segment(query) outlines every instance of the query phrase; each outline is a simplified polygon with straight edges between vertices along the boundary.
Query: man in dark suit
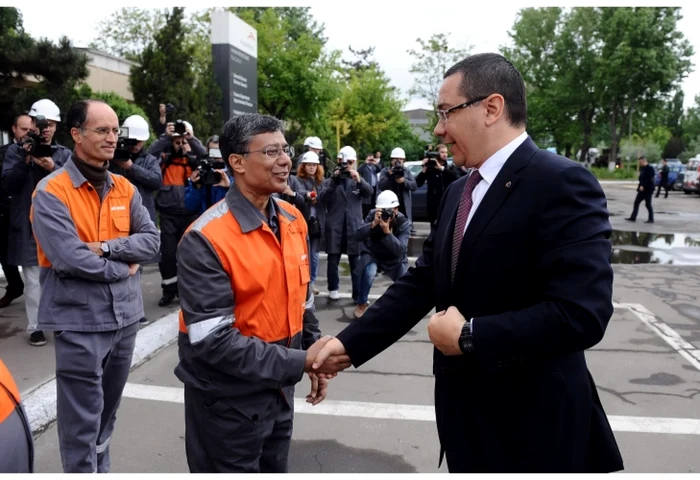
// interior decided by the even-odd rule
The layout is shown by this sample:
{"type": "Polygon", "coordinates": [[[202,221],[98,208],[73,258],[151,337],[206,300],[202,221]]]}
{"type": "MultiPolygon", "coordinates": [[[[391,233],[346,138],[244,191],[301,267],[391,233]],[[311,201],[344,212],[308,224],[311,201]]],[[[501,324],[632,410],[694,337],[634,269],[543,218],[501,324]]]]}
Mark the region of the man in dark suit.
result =
{"type": "Polygon", "coordinates": [[[434,348],[435,402],[437,426],[441,447],[440,464],[445,454],[450,472],[609,472],[623,469],[621,455],[587,366],[584,351],[600,342],[613,312],[610,226],[605,195],[596,179],[581,165],[537,147],[526,133],[526,97],[523,79],[510,62],[498,54],[471,55],[448,70],[439,93],[437,134],[451,147],[455,165],[471,168],[471,173],[449,185],[420,258],[364,315],[328,342],[313,364],[317,369],[329,356],[347,354],[357,368],[404,336],[435,307],[427,329],[434,348]]]}
{"type": "Polygon", "coordinates": [[[637,195],[634,202],[633,211],[631,217],[624,219],[628,221],[635,222],[638,214],[640,204],[643,200],[648,211],[648,220],[644,223],[654,223],[652,201],[655,185],[655,169],[648,162],[646,158],[643,156],[638,159],[640,167],[639,184],[637,188],[637,195]]]}
{"type": "Polygon", "coordinates": [[[670,169],[668,163],[666,159],[662,159],[662,168],[660,174],[660,182],[655,196],[658,199],[662,188],[665,190],[665,197],[663,198],[668,198],[669,188],[670,190],[669,179],[670,169]]]}

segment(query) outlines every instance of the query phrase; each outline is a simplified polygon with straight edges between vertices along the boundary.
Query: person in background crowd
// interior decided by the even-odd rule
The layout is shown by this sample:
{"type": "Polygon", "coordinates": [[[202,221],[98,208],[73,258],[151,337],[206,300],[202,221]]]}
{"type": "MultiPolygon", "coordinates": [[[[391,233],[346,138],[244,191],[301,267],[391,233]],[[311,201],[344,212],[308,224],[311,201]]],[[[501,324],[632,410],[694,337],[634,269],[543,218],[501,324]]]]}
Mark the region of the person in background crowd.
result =
{"type": "Polygon", "coordinates": [[[355,240],[362,243],[360,258],[357,264],[357,275],[360,279],[360,288],[357,306],[354,311],[354,318],[361,318],[369,306],[368,296],[379,267],[394,282],[408,270],[408,259],[407,252],[410,235],[410,223],[403,214],[399,213],[399,199],[392,190],[383,191],[377,198],[375,208],[368,213],[364,223],[355,234],[355,240]]]}
{"type": "Polygon", "coordinates": [[[372,188],[360,175],[356,168],[357,157],[356,152],[351,146],[344,146],[338,154],[338,165],[329,178],[324,181],[323,188],[319,195],[320,203],[326,208],[325,241],[325,249],[328,254],[327,269],[329,296],[331,300],[340,300],[339,287],[339,266],[341,255],[345,252],[348,256],[351,272],[352,290],[352,299],[356,304],[359,293],[359,279],[356,274],[356,265],[360,252],[360,243],[354,240],[354,233],[362,223],[362,199],[372,196],[372,188]]]}
{"type": "Polygon", "coordinates": [[[441,144],[436,147],[439,157],[436,159],[423,159],[423,164],[422,171],[417,175],[416,180],[417,187],[420,188],[427,182],[426,204],[429,223],[432,224],[436,219],[439,206],[446,188],[454,181],[461,177],[460,169],[454,165],[450,166],[447,163],[448,154],[446,146],[441,144]]]}
{"type": "Polygon", "coordinates": [[[48,99],[41,99],[33,104],[29,112],[33,123],[32,132],[28,133],[28,138],[33,136],[32,140],[21,144],[16,143],[8,148],[2,167],[2,181],[5,192],[12,197],[12,207],[10,213],[10,230],[7,263],[13,266],[21,266],[25,285],[25,306],[28,322],[29,343],[34,346],[44,346],[47,342],[44,333],[37,328],[39,303],[41,295],[40,276],[36,242],[30,222],[29,215],[32,202],[32,193],[39,182],[64,164],[71,156],[70,150],[56,142],[54,138],[58,124],[61,120],[60,110],[54,102],[48,99]]]}
{"type": "Polygon", "coordinates": [[[391,155],[391,165],[383,170],[380,175],[379,188],[380,191],[392,190],[400,198],[400,211],[411,223],[411,234],[415,233],[412,218],[412,192],[417,189],[417,183],[410,170],[403,166],[406,157],[405,152],[402,148],[397,147],[392,150],[391,155]]]}
{"type": "Polygon", "coordinates": [[[207,140],[208,161],[214,174],[205,174],[206,177],[203,182],[201,169],[194,170],[185,189],[185,204],[188,210],[195,212],[199,215],[203,214],[206,210],[224,198],[233,180],[233,179],[224,162],[221,153],[219,145],[219,135],[214,135],[207,140]],[[219,180],[217,183],[212,183],[216,174],[219,180]]]}
{"type": "Polygon", "coordinates": [[[306,192],[302,198],[306,201],[301,210],[307,223],[309,234],[309,245],[311,285],[312,290],[315,295],[321,293],[315,288],[320,252],[323,248],[326,217],[325,208],[319,201],[319,196],[324,188],[324,171],[315,152],[309,151],[302,155],[297,175],[302,190],[306,192]]]}
{"type": "Polygon", "coordinates": [[[669,185],[669,179],[670,169],[668,163],[666,159],[662,159],[662,168],[660,174],[660,181],[656,195],[656,198],[659,198],[662,187],[665,191],[665,195],[664,198],[668,198],[669,188],[670,190],[671,185],[669,185]]]}
{"type": "Polygon", "coordinates": [[[373,207],[376,200],[378,187],[379,178],[382,168],[378,163],[373,154],[369,154],[366,158],[365,162],[357,169],[363,179],[372,187],[373,191],[372,195],[368,198],[362,198],[363,219],[369,212],[373,207]]]}
{"type": "MultiPolygon", "coordinates": [[[[6,293],[0,300],[0,308],[4,308],[10,305],[13,300],[22,296],[24,289],[24,284],[18,266],[8,264],[8,252],[11,224],[12,196],[7,193],[1,181],[0,183],[0,262],[7,282],[6,293]]],[[[0,173],[8,149],[15,144],[20,144],[27,139],[29,132],[33,130],[32,118],[25,114],[21,114],[14,117],[12,128],[13,138],[11,143],[0,147],[0,173]]]]}
{"type": "Polygon", "coordinates": [[[644,201],[646,208],[648,211],[648,220],[644,223],[654,223],[654,219],[652,201],[655,185],[655,178],[656,174],[654,168],[650,165],[645,157],[642,156],[638,159],[640,167],[639,183],[637,189],[637,195],[634,202],[633,211],[631,217],[624,219],[631,222],[635,222],[638,214],[640,204],[644,201]]]}

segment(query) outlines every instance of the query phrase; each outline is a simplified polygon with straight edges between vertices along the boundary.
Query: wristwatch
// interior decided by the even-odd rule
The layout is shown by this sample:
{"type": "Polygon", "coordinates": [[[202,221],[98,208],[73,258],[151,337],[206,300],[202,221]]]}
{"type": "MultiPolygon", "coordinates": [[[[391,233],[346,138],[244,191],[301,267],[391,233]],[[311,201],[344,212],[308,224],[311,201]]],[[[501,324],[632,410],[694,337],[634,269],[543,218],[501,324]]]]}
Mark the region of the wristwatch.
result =
{"type": "Polygon", "coordinates": [[[464,324],[458,341],[460,349],[464,354],[469,353],[474,351],[473,343],[473,337],[471,327],[471,321],[467,320],[464,324]]]}
{"type": "Polygon", "coordinates": [[[103,253],[102,257],[107,258],[110,256],[111,251],[108,243],[104,242],[102,242],[101,245],[101,249],[103,253]]]}

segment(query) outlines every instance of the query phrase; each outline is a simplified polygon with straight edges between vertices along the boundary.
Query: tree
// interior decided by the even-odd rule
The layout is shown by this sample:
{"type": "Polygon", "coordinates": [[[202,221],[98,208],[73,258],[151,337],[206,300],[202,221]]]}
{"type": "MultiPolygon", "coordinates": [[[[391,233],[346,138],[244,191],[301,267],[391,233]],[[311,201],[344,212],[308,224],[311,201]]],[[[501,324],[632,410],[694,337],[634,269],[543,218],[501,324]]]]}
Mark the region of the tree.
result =
{"type": "Polygon", "coordinates": [[[624,7],[620,8],[602,8],[600,25],[598,31],[602,45],[601,60],[596,71],[596,82],[600,91],[604,117],[609,123],[612,157],[615,157],[622,132],[634,112],[648,112],[656,107],[663,98],[678,87],[681,80],[688,74],[691,65],[689,59],[694,51],[689,43],[677,29],[677,24],[681,17],[679,8],[624,7]]]}
{"type": "Polygon", "coordinates": [[[130,79],[131,89],[134,95],[135,102],[145,110],[151,124],[155,124],[159,116],[158,108],[160,103],[171,103],[176,107],[175,118],[186,120],[192,124],[198,137],[205,137],[219,131],[221,126],[221,92],[214,79],[210,65],[204,67],[204,74],[197,75],[195,68],[187,59],[192,58],[194,51],[192,43],[187,40],[187,30],[184,25],[184,8],[175,7],[171,13],[166,14],[165,25],[155,33],[153,42],[148,44],[136,61],[141,65],[132,67],[130,79]]]}
{"type": "Polygon", "coordinates": [[[100,22],[97,27],[98,34],[95,39],[90,43],[89,47],[129,60],[136,61],[147,45],[153,41],[156,32],[163,27],[167,14],[167,9],[145,9],[133,7],[122,7],[100,22]]]}
{"type": "Polygon", "coordinates": [[[369,47],[365,49],[354,50],[350,45],[348,49],[356,58],[352,61],[342,60],[342,64],[346,69],[365,70],[372,68],[379,68],[378,62],[371,58],[374,53],[375,47],[369,47]]]}
{"type": "Polygon", "coordinates": [[[415,58],[409,72],[414,75],[414,83],[409,92],[410,96],[425,99],[431,106],[433,111],[429,117],[429,122],[424,128],[426,132],[432,134],[437,123],[437,106],[439,89],[443,81],[445,72],[456,63],[468,56],[473,46],[462,49],[450,47],[447,35],[442,33],[432,35],[427,41],[417,37],[418,50],[409,49],[408,53],[415,58]]]}
{"type": "Polygon", "coordinates": [[[75,85],[88,76],[87,59],[83,53],[75,50],[67,37],[62,37],[56,46],[46,38],[36,41],[24,31],[21,14],[17,8],[3,6],[0,10],[0,129],[9,130],[14,116],[20,112],[29,110],[32,103],[42,98],[50,98],[64,113],[75,98],[75,85]]]}

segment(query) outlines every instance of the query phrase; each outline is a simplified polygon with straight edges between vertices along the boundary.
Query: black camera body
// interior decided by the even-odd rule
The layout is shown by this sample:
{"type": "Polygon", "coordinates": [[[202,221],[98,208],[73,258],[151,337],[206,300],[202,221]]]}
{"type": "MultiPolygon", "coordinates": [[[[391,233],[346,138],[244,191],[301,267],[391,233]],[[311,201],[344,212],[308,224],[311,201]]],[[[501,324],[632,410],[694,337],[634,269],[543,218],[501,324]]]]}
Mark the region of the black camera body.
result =
{"type": "Polygon", "coordinates": [[[403,178],[405,175],[405,169],[402,165],[396,164],[391,167],[391,172],[395,179],[396,178],[403,178]]]}
{"type": "Polygon", "coordinates": [[[128,128],[122,127],[118,138],[113,160],[118,162],[121,161],[128,161],[132,156],[131,152],[131,148],[138,144],[138,140],[129,138],[128,128]]]}
{"type": "Polygon", "coordinates": [[[439,152],[433,150],[433,145],[426,145],[424,150],[423,157],[432,160],[437,160],[440,156],[439,152]]]}
{"type": "Polygon", "coordinates": [[[200,174],[199,182],[203,185],[215,185],[221,182],[221,173],[214,170],[223,170],[225,167],[225,163],[220,160],[215,161],[208,157],[206,157],[201,159],[197,168],[200,174]]]}
{"type": "Polygon", "coordinates": [[[42,134],[43,130],[49,127],[49,124],[43,115],[36,115],[35,120],[38,133],[30,130],[27,135],[27,139],[22,144],[22,146],[27,145],[31,146],[28,153],[36,158],[43,157],[51,157],[56,150],[56,147],[52,145],[43,143],[44,139],[42,134]]]}
{"type": "Polygon", "coordinates": [[[393,211],[394,210],[385,208],[381,210],[381,217],[383,221],[387,221],[392,218],[393,214],[393,211]]]}
{"type": "Polygon", "coordinates": [[[350,179],[351,177],[350,171],[348,167],[348,161],[345,155],[338,159],[338,163],[336,169],[334,170],[340,172],[336,178],[341,179],[350,179]]]}
{"type": "Polygon", "coordinates": [[[184,136],[187,132],[186,127],[183,121],[184,120],[179,119],[175,121],[174,126],[174,131],[176,134],[184,136]]]}
{"type": "Polygon", "coordinates": [[[172,122],[173,114],[174,116],[175,109],[174,105],[168,102],[165,106],[166,114],[166,124],[172,122]]]}
{"type": "Polygon", "coordinates": [[[438,166],[438,161],[435,159],[429,158],[425,165],[429,170],[432,169],[436,169],[438,166]]]}

